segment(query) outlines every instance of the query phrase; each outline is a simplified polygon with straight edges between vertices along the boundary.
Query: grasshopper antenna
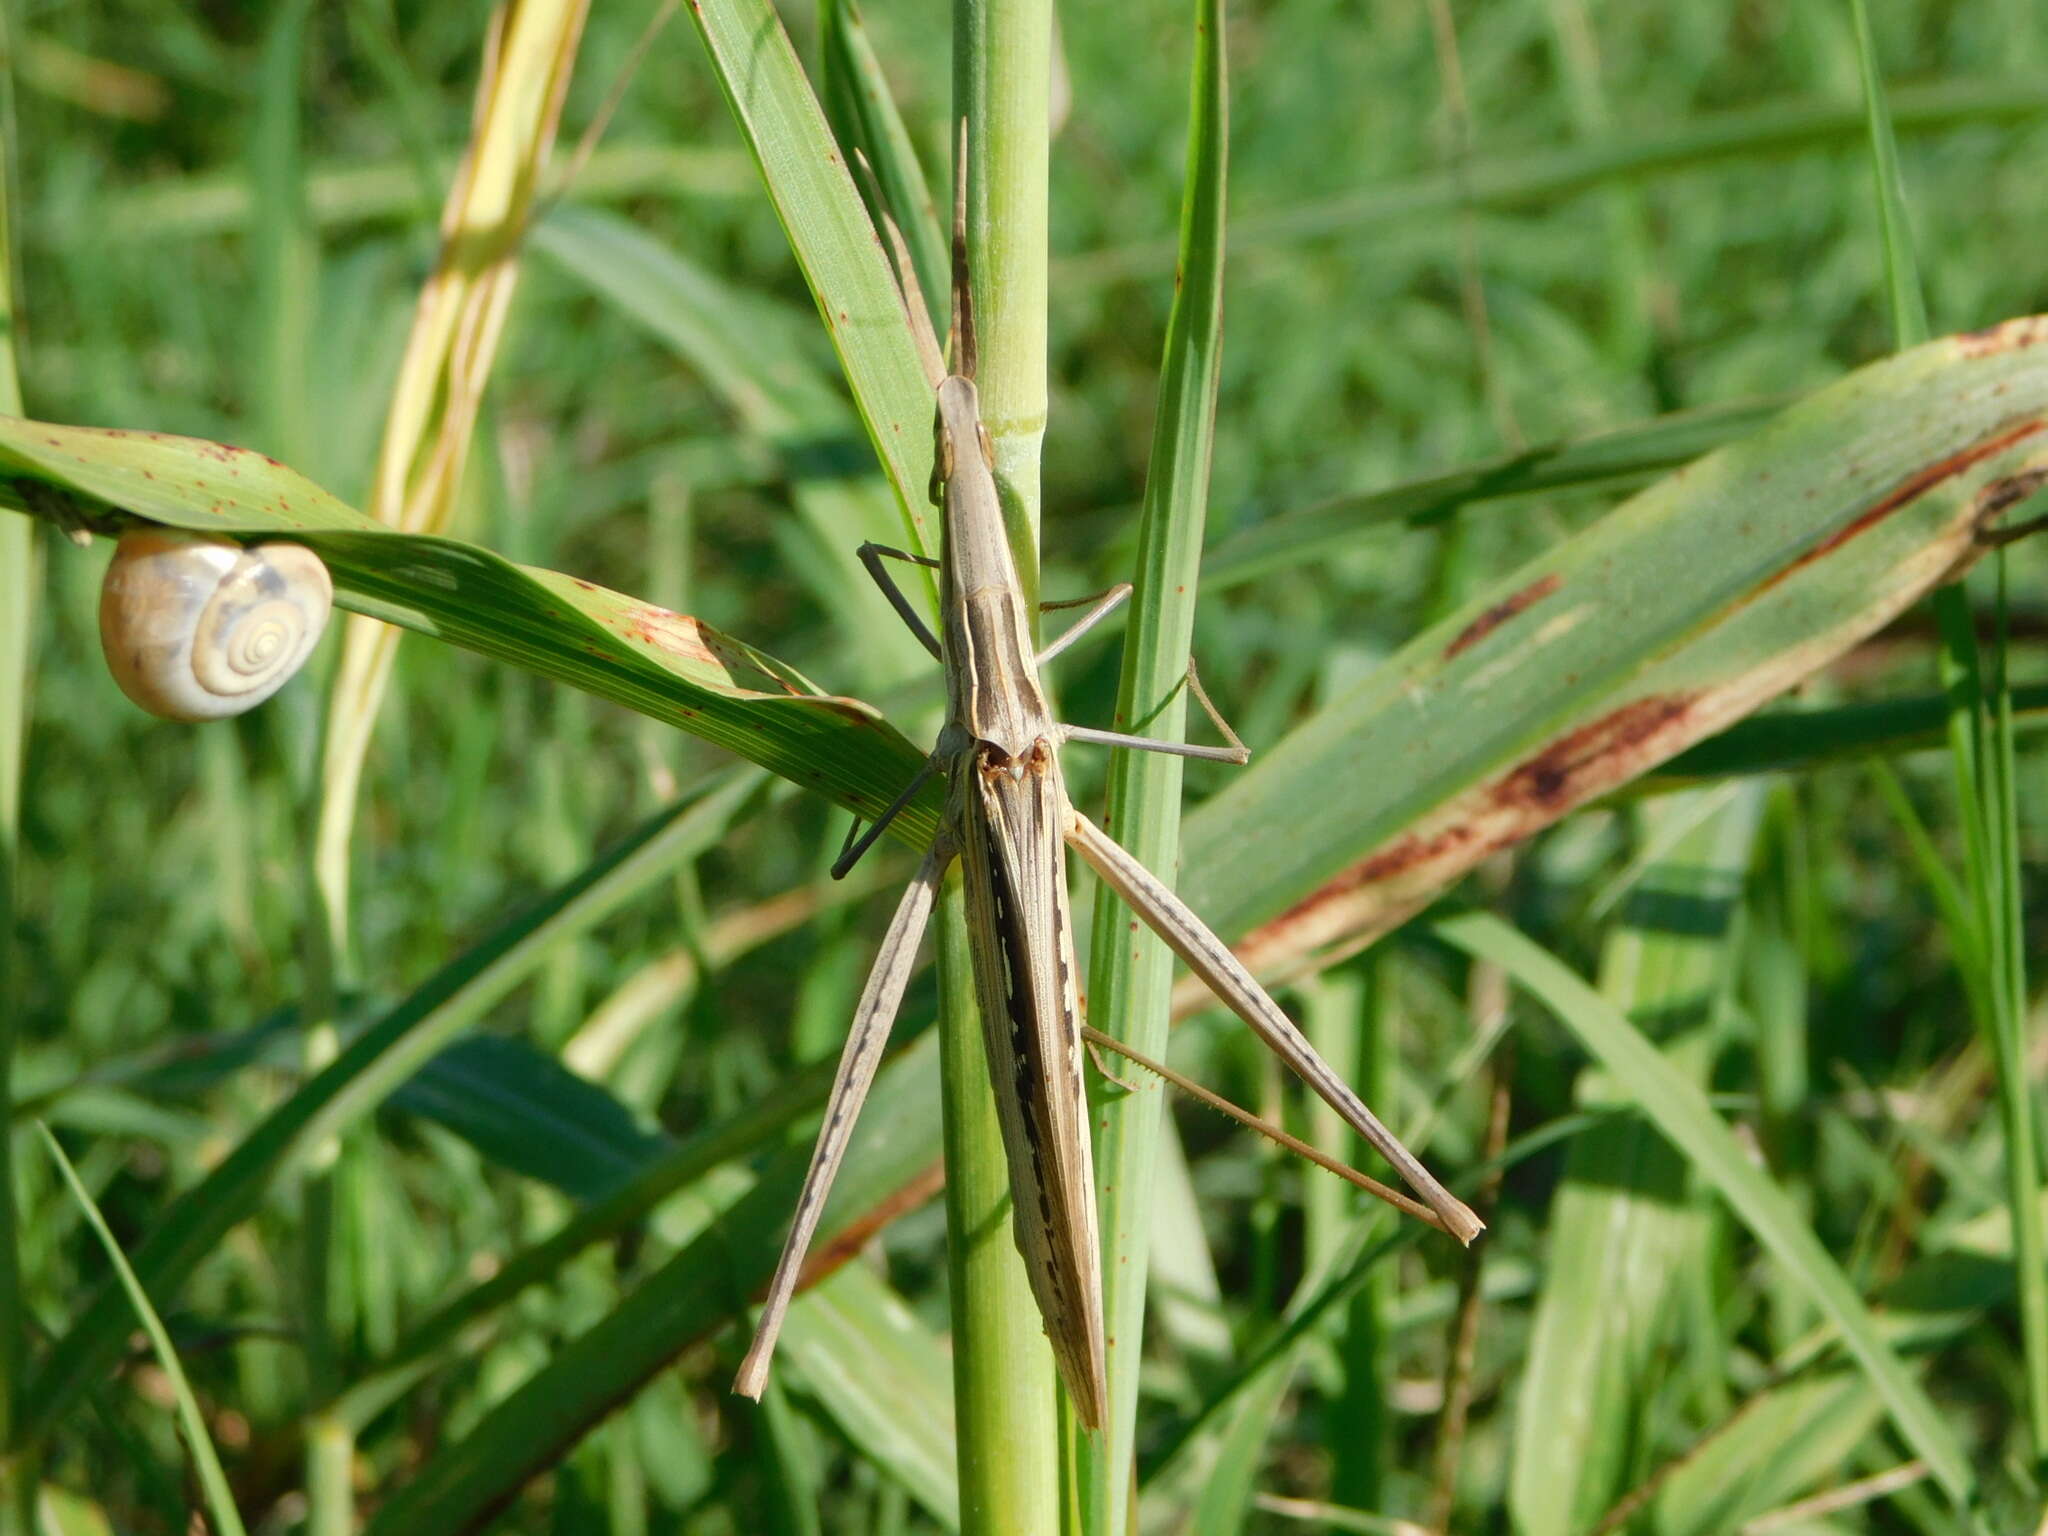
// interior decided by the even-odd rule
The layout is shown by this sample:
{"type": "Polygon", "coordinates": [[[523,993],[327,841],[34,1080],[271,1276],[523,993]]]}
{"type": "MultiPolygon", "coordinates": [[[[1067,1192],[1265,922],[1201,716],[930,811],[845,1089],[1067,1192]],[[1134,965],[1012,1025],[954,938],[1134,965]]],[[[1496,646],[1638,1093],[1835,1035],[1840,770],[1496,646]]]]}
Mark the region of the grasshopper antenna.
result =
{"type": "Polygon", "coordinates": [[[975,378],[978,360],[966,239],[968,156],[967,120],[964,116],[960,122],[956,148],[952,242],[953,280],[952,340],[954,352],[954,374],[971,380],[975,378]]]}

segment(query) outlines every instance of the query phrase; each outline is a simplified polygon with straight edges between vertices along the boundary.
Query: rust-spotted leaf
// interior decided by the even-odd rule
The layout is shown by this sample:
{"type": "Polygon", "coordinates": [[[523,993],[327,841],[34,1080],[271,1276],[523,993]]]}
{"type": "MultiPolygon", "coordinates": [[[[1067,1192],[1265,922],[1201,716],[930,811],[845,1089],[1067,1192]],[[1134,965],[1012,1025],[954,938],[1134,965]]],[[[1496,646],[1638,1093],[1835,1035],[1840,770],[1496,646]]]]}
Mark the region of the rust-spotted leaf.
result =
{"type": "MultiPolygon", "coordinates": [[[[923,756],[868,704],[822,692],[791,666],[693,619],[559,572],[519,565],[459,540],[401,533],[363,515],[282,463],[246,449],[159,433],[88,429],[0,416],[0,502],[73,526],[109,531],[139,521],[242,539],[290,537],[316,550],[330,567],[339,604],[587,690],[701,737],[870,816],[888,805],[923,756]]],[[[922,842],[935,825],[936,793],[913,809],[901,830],[922,842]]]]}
{"type": "Polygon", "coordinates": [[[2048,322],[2037,317],[1934,342],[1858,371],[1787,410],[1769,425],[1667,477],[1427,631],[1286,739],[1189,820],[1186,893],[1257,967],[1282,969],[1310,953],[1355,947],[1418,908],[1485,855],[1518,841],[1750,712],[1860,641],[1976,558],[1981,534],[2048,478],[2048,322]]]}

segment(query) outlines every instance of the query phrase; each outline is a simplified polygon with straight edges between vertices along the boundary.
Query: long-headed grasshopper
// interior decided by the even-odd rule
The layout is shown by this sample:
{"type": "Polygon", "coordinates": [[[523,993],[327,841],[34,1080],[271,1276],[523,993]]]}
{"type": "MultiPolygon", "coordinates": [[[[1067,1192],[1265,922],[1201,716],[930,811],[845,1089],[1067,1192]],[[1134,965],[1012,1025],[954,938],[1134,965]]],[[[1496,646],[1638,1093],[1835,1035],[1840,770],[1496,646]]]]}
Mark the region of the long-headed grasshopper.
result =
{"type": "MultiPolygon", "coordinates": [[[[1082,1026],[1063,845],[1070,843],[1176,953],[1424,1199],[1423,1206],[1387,1192],[1399,1204],[1469,1243],[1482,1226],[1372,1114],[1222,943],[1171,891],[1069,802],[1059,765],[1058,747],[1075,740],[1243,763],[1245,749],[1197,747],[1059,724],[1051,713],[1038,668],[1113,610],[1131,589],[1114,588],[1058,640],[1035,652],[1029,611],[1009,547],[975,385],[975,341],[965,259],[964,183],[956,182],[954,233],[954,371],[937,379],[932,499],[943,509],[942,559],[934,562],[869,545],[862,560],[911,629],[946,669],[949,713],[932,756],[903,794],[834,867],[842,875],[935,772],[950,786],[942,826],[898,906],[858,1006],[792,1226],[735,1391],[759,1397],[786,1308],[860,1107],[875,1074],[944,873],[956,856],[962,864],[976,993],[1012,1183],[1015,1238],[1076,1414],[1092,1428],[1103,1421],[1106,1392],[1096,1213],[1086,1098],[1081,1073],[1082,1026]],[[943,638],[933,633],[879,562],[884,554],[938,566],[943,638]]],[[[905,299],[937,376],[936,343],[908,284],[905,299]]]]}

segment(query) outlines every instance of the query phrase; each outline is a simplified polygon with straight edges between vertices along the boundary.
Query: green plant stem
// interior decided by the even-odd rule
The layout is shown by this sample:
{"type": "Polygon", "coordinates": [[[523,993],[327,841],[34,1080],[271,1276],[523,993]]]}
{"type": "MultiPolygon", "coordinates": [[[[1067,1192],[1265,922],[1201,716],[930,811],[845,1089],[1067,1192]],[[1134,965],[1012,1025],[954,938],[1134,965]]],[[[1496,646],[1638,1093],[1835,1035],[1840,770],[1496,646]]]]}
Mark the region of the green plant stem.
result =
{"type": "MultiPolygon", "coordinates": [[[[36,531],[29,519],[0,518],[0,1126],[11,1126],[13,1115],[13,1067],[26,993],[17,937],[16,884],[22,772],[28,717],[31,618],[34,612],[36,531]]],[[[37,1475],[34,1458],[17,1455],[19,1403],[27,1365],[13,1136],[0,1129],[0,1536],[14,1536],[34,1529],[37,1475]]],[[[16,356],[16,315],[11,217],[13,204],[15,128],[12,93],[12,40],[17,31],[12,0],[0,0],[0,411],[18,415],[23,410],[16,356]]]]}
{"type": "MultiPolygon", "coordinates": [[[[941,960],[941,1022],[961,1532],[1049,1534],[1059,1529],[1060,1443],[1050,1351],[1012,1237],[1008,1181],[973,994],[963,908],[953,880],[936,918],[941,960]]],[[[1027,600],[1035,602],[1038,587],[1039,457],[1046,410],[1047,178],[1051,15],[1048,0],[957,0],[954,10],[954,134],[966,119],[967,243],[977,344],[976,380],[1012,549],[1027,600]]]]}
{"type": "MultiPolygon", "coordinates": [[[[2031,1450],[2038,1471],[2048,1460],[2048,1266],[2048,1237],[2042,1221],[2039,1137],[2029,1058],[2025,957],[2012,709],[2006,665],[2007,651],[2001,626],[1986,701],[1983,809],[1987,867],[1972,884],[1982,906],[1978,928],[1985,945],[1992,1010],[1989,1025],[1997,1071],[1999,1104],[2006,1151],[2007,1199],[2012,1218],[2017,1301],[2020,1316],[2031,1450]]],[[[1994,557],[2001,624],[2006,613],[2006,559],[2003,549],[1994,557]]]]}
{"type": "Polygon", "coordinates": [[[940,981],[940,1039],[952,1310],[955,1413],[961,1536],[1046,1536],[1059,1529],[1059,1441],[1055,1431],[1057,1391],[1051,1355],[1023,1266],[1013,1240],[1009,1178],[974,994],[963,899],[957,869],[945,886],[935,922],[940,981]]]}
{"type": "Polygon", "coordinates": [[[1048,175],[1052,21],[1050,0],[956,0],[954,15],[955,132],[960,115],[967,119],[968,189],[967,232],[979,350],[977,382],[982,418],[991,439],[1008,530],[1027,599],[1037,601],[1040,509],[1040,455],[1047,411],[1048,175]]]}

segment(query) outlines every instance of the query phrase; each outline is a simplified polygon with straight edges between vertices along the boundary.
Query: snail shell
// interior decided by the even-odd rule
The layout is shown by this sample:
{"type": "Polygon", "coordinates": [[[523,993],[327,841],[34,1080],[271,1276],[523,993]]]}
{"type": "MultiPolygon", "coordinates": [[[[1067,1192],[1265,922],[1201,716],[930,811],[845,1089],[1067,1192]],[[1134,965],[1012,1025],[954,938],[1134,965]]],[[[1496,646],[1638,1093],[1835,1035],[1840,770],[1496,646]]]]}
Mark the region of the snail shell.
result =
{"type": "Polygon", "coordinates": [[[229,717],[251,709],[274,694],[304,663],[326,626],[332,603],[332,582],[321,560],[305,547],[282,543],[245,547],[226,541],[158,527],[124,533],[103,580],[99,616],[103,652],[116,682],[133,702],[151,713],[171,720],[200,721],[229,717]]]}

